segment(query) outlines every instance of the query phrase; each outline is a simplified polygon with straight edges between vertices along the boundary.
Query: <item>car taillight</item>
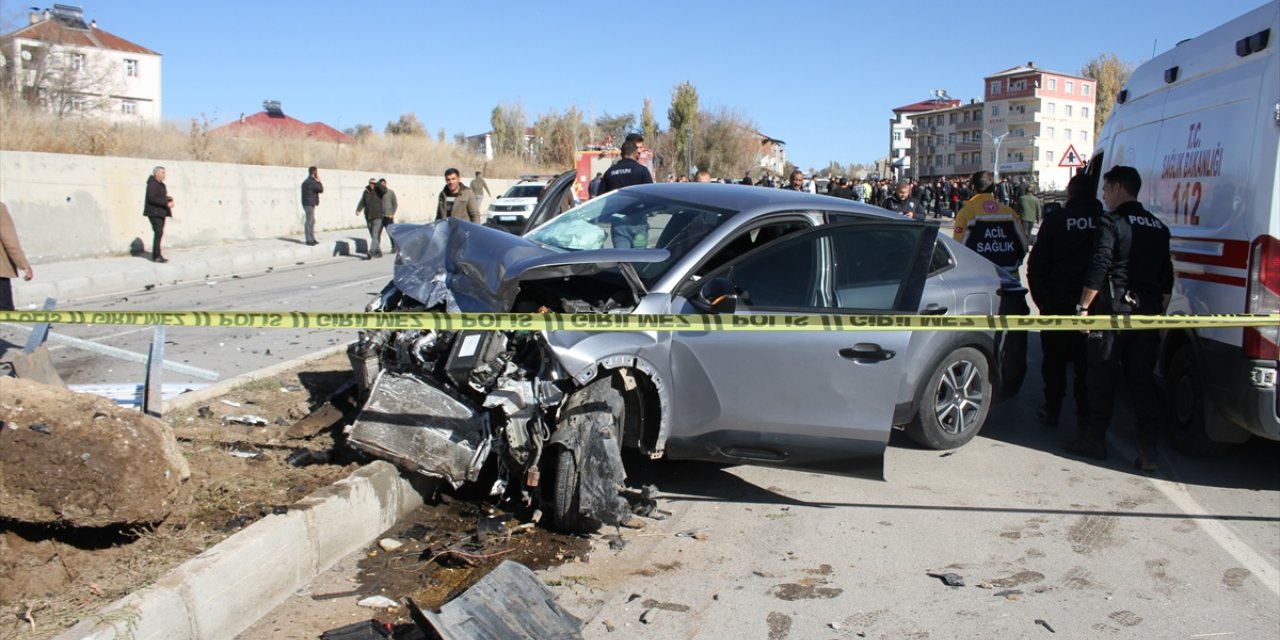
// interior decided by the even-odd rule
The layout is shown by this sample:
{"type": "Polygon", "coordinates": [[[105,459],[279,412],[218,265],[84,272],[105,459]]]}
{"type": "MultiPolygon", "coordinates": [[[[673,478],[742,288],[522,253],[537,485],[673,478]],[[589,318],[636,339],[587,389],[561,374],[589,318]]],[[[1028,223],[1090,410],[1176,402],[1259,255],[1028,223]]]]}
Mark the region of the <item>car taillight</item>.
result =
{"type": "MultiPolygon", "coordinates": [[[[1250,252],[1247,296],[1245,312],[1253,314],[1280,314],[1280,240],[1263,234],[1253,242],[1250,252]]],[[[1280,360],[1280,327],[1244,328],[1243,345],[1244,354],[1247,358],[1267,360],[1280,360]]]]}

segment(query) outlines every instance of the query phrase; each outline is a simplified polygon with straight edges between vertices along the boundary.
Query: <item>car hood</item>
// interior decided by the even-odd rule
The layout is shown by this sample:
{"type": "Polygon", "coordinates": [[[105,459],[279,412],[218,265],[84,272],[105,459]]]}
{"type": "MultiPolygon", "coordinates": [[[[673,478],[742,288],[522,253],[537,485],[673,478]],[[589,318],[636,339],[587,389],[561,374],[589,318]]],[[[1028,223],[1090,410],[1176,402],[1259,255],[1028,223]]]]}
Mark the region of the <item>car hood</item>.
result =
{"type": "Polygon", "coordinates": [[[431,309],[443,303],[448,312],[509,312],[523,280],[586,275],[617,266],[631,285],[638,298],[646,292],[630,263],[660,262],[670,257],[666,249],[608,249],[569,251],[552,248],[500,230],[452,218],[428,224],[401,224],[390,226],[389,232],[399,246],[392,283],[401,291],[431,309]]]}

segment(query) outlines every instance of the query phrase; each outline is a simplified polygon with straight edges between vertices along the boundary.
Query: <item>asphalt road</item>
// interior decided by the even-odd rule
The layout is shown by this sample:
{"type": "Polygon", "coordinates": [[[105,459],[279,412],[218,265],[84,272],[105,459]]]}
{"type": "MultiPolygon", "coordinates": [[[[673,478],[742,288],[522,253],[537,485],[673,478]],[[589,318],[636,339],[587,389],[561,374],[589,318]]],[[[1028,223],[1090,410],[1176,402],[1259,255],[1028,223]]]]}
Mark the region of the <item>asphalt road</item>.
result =
{"type": "MultiPolygon", "coordinates": [[[[546,571],[561,604],[586,621],[587,638],[1013,638],[1052,637],[1042,620],[1062,638],[1280,638],[1280,444],[1255,440],[1221,459],[1190,459],[1162,445],[1158,475],[1141,474],[1132,469],[1132,433],[1123,414],[1112,432],[1112,460],[1102,464],[1064,456],[1059,444],[1070,435],[1071,415],[1057,431],[1041,427],[1031,417],[1039,398],[1038,341],[1032,338],[1031,372],[1020,396],[996,407],[980,437],[956,452],[925,451],[896,436],[887,452],[886,483],[763,468],[638,461],[630,470],[633,483],[655,483],[664,495],[659,505],[673,514],[638,531],[622,531],[626,547],[617,552],[600,543],[589,561],[546,571]],[[967,586],[952,588],[925,574],[931,571],[961,575],[967,586]]],[[[360,310],[389,278],[392,260],[364,261],[347,258],[256,275],[81,302],[76,309],[360,310]]],[[[166,357],[230,377],[353,339],[353,332],[240,329],[168,329],[166,357]]],[[[141,382],[142,366],[55,345],[52,350],[59,372],[71,384],[141,382]]],[[[58,332],[145,354],[151,330],[117,326],[55,327],[58,332]]],[[[346,620],[367,615],[350,603],[326,602],[346,620]]],[[[288,637],[312,637],[327,628],[319,618],[288,637]]],[[[26,334],[0,326],[0,337],[19,343],[26,334]]],[[[167,372],[166,382],[193,379],[167,372]]]]}
{"type": "MultiPolygon", "coordinates": [[[[61,307],[69,310],[274,311],[361,311],[390,279],[395,256],[375,260],[345,257],[314,263],[275,268],[271,271],[173,286],[159,286],[149,291],[87,299],[61,307]]],[[[221,380],[356,339],[354,330],[318,330],[166,327],[164,360],[218,373],[221,380]]],[[[145,375],[144,365],[50,340],[49,348],[58,372],[68,385],[142,383],[145,375]]],[[[115,325],[57,325],[51,333],[89,341],[144,356],[153,340],[153,328],[115,325]]],[[[29,333],[14,325],[0,325],[0,338],[23,345],[29,333]]],[[[208,380],[180,372],[165,371],[163,382],[208,384],[208,380]]]]}

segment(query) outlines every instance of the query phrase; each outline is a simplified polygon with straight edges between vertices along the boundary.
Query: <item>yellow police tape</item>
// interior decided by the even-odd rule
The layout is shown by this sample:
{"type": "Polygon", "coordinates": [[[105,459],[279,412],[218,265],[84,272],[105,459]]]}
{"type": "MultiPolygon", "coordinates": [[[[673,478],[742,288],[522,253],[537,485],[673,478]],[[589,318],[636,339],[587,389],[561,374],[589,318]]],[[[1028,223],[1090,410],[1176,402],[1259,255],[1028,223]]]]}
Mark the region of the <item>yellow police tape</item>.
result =
{"type": "Polygon", "coordinates": [[[306,312],[259,312],[91,311],[0,311],[0,322],[70,324],[138,325],[291,329],[393,329],[574,331],[893,331],[897,330],[960,331],[985,330],[1016,331],[1049,330],[1119,330],[1254,327],[1280,327],[1280,314],[1239,314],[1196,316],[1150,316],[1128,315],[1100,316],[972,315],[878,315],[874,314],[822,315],[780,315],[550,314],[412,312],[376,313],[306,312]]]}

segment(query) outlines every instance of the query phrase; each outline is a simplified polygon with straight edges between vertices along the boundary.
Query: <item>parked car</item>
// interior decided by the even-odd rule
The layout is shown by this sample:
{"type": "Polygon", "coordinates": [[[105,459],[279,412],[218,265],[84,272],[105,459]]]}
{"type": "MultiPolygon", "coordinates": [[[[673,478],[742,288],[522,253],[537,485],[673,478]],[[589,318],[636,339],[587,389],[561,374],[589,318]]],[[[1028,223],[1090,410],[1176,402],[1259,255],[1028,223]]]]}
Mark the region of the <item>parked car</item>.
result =
{"type": "MultiPolygon", "coordinates": [[[[622,447],[658,457],[766,465],[883,479],[883,459],[892,427],[899,426],[924,446],[941,449],[961,446],[978,434],[1001,387],[1022,382],[1003,378],[1004,335],[992,332],[832,331],[789,332],[674,331],[656,328],[647,332],[382,330],[363,332],[350,353],[366,403],[350,434],[350,444],[457,486],[476,481],[490,459],[501,470],[494,492],[510,489],[544,505],[557,527],[581,532],[628,518],[622,447]]],[[[990,314],[1025,309],[1025,288],[1003,271],[928,224],[916,223],[875,207],[826,196],[732,185],[676,183],[634,186],[598,197],[519,236],[457,220],[394,228],[400,250],[393,280],[368,307],[370,311],[416,311],[626,314],[719,314],[749,321],[776,314],[990,314]]],[[[533,215],[554,216],[549,205],[533,215]]]]}
{"type": "Polygon", "coordinates": [[[540,177],[531,177],[525,176],[487,206],[487,220],[490,225],[510,231],[519,232],[525,228],[529,216],[548,183],[548,179],[540,177]]]}

